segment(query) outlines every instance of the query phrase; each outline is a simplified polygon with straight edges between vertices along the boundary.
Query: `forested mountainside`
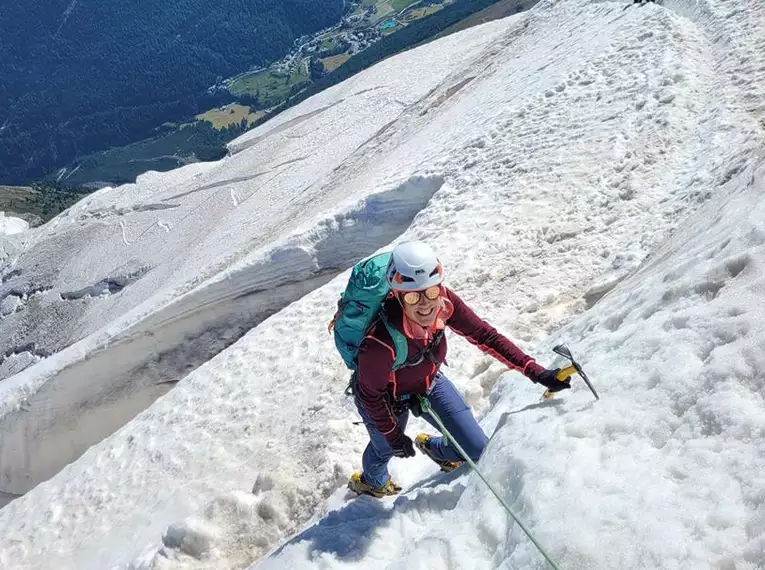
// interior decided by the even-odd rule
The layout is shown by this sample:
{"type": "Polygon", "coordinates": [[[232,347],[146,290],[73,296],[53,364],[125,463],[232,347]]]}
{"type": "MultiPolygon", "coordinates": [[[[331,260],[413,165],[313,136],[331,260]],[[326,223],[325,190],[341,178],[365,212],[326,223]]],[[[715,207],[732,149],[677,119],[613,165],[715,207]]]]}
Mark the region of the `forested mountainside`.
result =
{"type": "Polygon", "coordinates": [[[38,178],[79,155],[110,146],[121,145],[147,136],[162,122],[178,119],[231,99],[226,91],[211,93],[206,90],[220,79],[252,66],[263,65],[284,55],[296,38],[334,24],[343,16],[345,0],[201,0],[102,2],[95,0],[5,0],[0,25],[0,182],[21,183],[38,178]]]}

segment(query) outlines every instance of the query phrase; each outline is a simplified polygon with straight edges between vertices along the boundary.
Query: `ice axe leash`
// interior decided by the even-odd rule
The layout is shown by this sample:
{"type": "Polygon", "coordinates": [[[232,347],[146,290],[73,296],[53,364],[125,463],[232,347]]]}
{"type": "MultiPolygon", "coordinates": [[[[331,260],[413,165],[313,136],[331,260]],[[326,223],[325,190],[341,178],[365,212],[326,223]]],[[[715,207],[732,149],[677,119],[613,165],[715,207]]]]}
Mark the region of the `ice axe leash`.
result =
{"type": "MultiPolygon", "coordinates": [[[[552,349],[555,353],[562,356],[571,362],[571,364],[560,370],[556,376],[557,380],[563,381],[575,373],[579,375],[585,382],[595,397],[595,398],[599,400],[599,396],[594,388],[592,384],[580,365],[575,361],[569,349],[564,343],[556,346],[552,349]]],[[[548,390],[543,393],[543,399],[549,399],[555,394],[548,390]]]]}
{"type": "Polygon", "coordinates": [[[419,403],[422,413],[430,415],[434,420],[442,433],[447,439],[448,443],[454,447],[499,501],[512,518],[519,526],[538,550],[554,570],[560,570],[560,569],[513,511],[507,503],[487,480],[468,455],[445,427],[441,419],[438,415],[432,408],[427,398],[418,394],[419,403]]]}

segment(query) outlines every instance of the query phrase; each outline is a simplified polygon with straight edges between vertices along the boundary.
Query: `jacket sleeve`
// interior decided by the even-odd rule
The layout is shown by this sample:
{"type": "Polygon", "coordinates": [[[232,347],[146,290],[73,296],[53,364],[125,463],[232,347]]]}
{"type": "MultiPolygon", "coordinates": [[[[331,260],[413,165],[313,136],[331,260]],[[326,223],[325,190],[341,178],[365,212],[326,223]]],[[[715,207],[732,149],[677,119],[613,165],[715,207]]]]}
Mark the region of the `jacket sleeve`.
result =
{"type": "Polygon", "coordinates": [[[399,427],[386,396],[388,383],[394,380],[392,368],[395,358],[395,352],[392,348],[376,338],[367,335],[359,347],[357,375],[358,387],[357,393],[359,400],[379,432],[388,439],[393,438],[399,427]]]}
{"type": "Polygon", "coordinates": [[[446,323],[450,328],[486,353],[492,356],[507,366],[520,372],[534,382],[545,369],[508,339],[474,313],[471,308],[452,291],[447,289],[447,295],[454,307],[453,313],[446,323]]]}

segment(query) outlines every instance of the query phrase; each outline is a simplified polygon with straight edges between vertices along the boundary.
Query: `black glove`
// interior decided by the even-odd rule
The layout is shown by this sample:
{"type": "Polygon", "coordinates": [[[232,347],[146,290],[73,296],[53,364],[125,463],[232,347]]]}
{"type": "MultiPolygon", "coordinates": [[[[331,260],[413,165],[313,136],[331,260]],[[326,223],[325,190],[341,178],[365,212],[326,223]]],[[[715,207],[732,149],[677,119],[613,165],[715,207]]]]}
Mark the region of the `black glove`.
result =
{"type": "Polygon", "coordinates": [[[551,392],[556,392],[567,389],[570,389],[570,375],[563,381],[557,379],[556,375],[560,372],[560,368],[555,368],[557,369],[546,370],[537,376],[535,382],[539,383],[546,387],[551,392]]]}
{"type": "Polygon", "coordinates": [[[392,437],[386,438],[392,450],[395,457],[404,458],[416,456],[412,440],[400,429],[397,429],[389,435],[392,437]]]}

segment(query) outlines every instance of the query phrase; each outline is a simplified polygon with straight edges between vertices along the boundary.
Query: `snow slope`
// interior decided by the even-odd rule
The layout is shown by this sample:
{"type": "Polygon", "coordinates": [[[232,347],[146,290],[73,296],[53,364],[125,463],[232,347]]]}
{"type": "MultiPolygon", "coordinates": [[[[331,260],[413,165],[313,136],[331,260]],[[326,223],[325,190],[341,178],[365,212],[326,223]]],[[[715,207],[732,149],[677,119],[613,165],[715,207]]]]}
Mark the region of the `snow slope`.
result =
{"type": "MultiPolygon", "coordinates": [[[[582,382],[569,394],[540,404],[531,385],[520,385],[512,373],[501,374],[492,394],[492,408],[481,424],[493,438],[478,465],[527,524],[562,569],[713,568],[757,569],[765,565],[765,348],[765,159],[735,178],[640,269],[593,308],[539,346],[542,352],[560,341],[568,341],[603,398],[597,404],[582,382]]],[[[356,569],[369,568],[546,568],[544,560],[474,473],[435,474],[435,467],[397,466],[411,487],[395,499],[379,501],[367,497],[343,504],[341,490],[333,497],[332,510],[251,568],[261,570],[288,568],[356,569]]]]}
{"type": "Polygon", "coordinates": [[[14,217],[6,216],[4,212],[0,211],[0,235],[4,234],[8,235],[20,233],[29,229],[29,224],[24,220],[14,217]]]}
{"type": "Polygon", "coordinates": [[[494,36],[475,37],[472,49],[456,49],[458,39],[447,39],[442,45],[454,57],[444,58],[432,50],[412,56],[412,65],[399,70],[393,78],[384,65],[381,75],[340,87],[260,127],[238,145],[233,156],[218,163],[193,165],[167,174],[147,173],[134,185],[100,191],[78,203],[43,228],[26,233],[23,251],[4,262],[0,291],[0,380],[0,416],[0,491],[23,494],[124,424],[189,372],[238,339],[253,326],[400,234],[443,183],[440,173],[419,175],[412,170],[361,174],[353,171],[356,159],[375,146],[387,126],[405,118],[455,67],[468,65],[494,36]]]}
{"type": "MultiPolygon", "coordinates": [[[[17,420],[54,399],[57,409],[72,401],[62,365],[96,360],[100,339],[177,322],[176,336],[205,333],[209,319],[185,319],[211,298],[219,309],[263,274],[281,284],[324,278],[332,280],[290,303],[186,378],[143,413],[54,476],[0,511],[0,563],[12,568],[106,568],[244,568],[268,551],[262,567],[419,567],[492,568],[543,567],[539,557],[471,474],[440,477],[425,458],[394,462],[393,471],[408,493],[393,501],[342,503],[342,484],[359,464],[365,438],[348,401],[340,396],[347,378],[325,329],[347,274],[331,275],[405,230],[404,238],[425,238],[440,252],[451,285],[482,315],[548,364],[552,342],[567,339],[599,387],[603,400],[595,405],[581,384],[564,397],[539,405],[539,390],[457,339],[451,339],[448,375],[463,389],[493,439],[482,464],[565,568],[673,568],[690,563],[711,568],[755,568],[763,562],[762,478],[762,334],[758,332],[762,278],[762,165],[765,94],[764,8],[755,1],[664,2],[664,7],[573,0],[541,3],[528,13],[475,28],[388,60],[237,140],[227,161],[144,178],[134,187],[98,193],[99,207],[119,212],[91,259],[122,255],[119,242],[141,263],[162,262],[103,307],[82,309],[109,324],[99,332],[89,316],[81,342],[0,383],[0,398],[17,420]],[[240,205],[241,195],[211,184],[252,184],[278,141],[295,151],[273,182],[251,187],[258,205],[231,220],[194,202],[181,235],[201,237],[133,245],[123,220],[129,205],[163,192],[198,197],[209,190],[240,205]],[[395,224],[388,224],[388,198],[410,204],[395,224]],[[337,253],[348,230],[363,246],[337,253]],[[131,292],[151,274],[156,281],[141,294],[131,292]],[[303,528],[285,546],[271,551],[284,537],[303,528]],[[267,206],[251,229],[246,219],[267,206]],[[383,189],[382,199],[364,199],[383,189]],[[183,251],[184,266],[172,262],[183,251]]],[[[93,219],[71,222],[86,202],[34,237],[25,253],[47,247],[51,258],[70,231],[103,231],[93,219]]],[[[0,466],[21,485],[30,475],[4,456],[0,466]]],[[[124,353],[126,374],[145,348],[139,344],[124,353]]],[[[107,376],[111,343],[104,341],[99,369],[107,376]]],[[[89,376],[76,388],[91,399],[89,376]]]]}

